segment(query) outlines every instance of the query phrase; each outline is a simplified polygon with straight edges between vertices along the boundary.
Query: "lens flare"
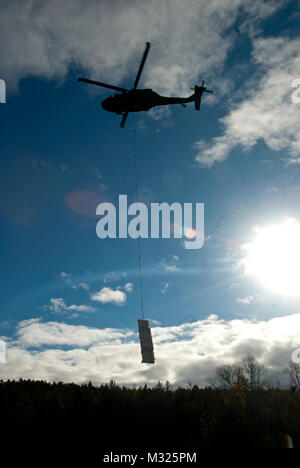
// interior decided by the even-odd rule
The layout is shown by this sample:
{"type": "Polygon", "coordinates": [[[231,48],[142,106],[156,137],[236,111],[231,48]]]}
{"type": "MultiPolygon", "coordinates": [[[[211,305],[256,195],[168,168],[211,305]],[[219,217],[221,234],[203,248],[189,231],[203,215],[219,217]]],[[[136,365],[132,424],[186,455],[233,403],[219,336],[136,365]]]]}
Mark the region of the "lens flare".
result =
{"type": "Polygon", "coordinates": [[[96,192],[85,190],[78,190],[76,191],[70,192],[65,195],[65,202],[68,207],[73,211],[78,214],[92,218],[97,218],[96,213],[96,208],[98,204],[103,202],[108,201],[103,195],[96,192]]]}
{"type": "Polygon", "coordinates": [[[256,237],[252,243],[242,246],[246,253],[246,255],[242,263],[245,269],[245,273],[256,276],[265,287],[271,291],[289,296],[300,296],[300,223],[294,219],[289,219],[281,224],[264,227],[256,229],[256,237]]]}
{"type": "Polygon", "coordinates": [[[190,239],[194,239],[196,236],[196,231],[192,228],[188,228],[187,230],[186,228],[184,233],[186,238],[190,239]]]}

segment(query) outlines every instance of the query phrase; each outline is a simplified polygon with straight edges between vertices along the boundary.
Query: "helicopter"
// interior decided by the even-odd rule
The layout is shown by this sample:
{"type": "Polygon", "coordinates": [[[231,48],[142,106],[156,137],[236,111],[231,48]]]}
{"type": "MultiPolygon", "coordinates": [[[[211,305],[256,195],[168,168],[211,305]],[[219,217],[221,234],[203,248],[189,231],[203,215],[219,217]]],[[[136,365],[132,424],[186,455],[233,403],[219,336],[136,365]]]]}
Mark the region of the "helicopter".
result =
{"type": "Polygon", "coordinates": [[[176,104],[181,104],[184,108],[186,103],[193,102],[195,103],[195,110],[200,111],[201,99],[204,92],[212,94],[214,91],[209,90],[204,86],[205,82],[203,80],[201,86],[195,85],[193,94],[188,97],[166,97],[160,95],[151,89],[137,89],[138,84],[150,49],[150,43],[146,41],[146,46],[138,71],[134,84],[132,89],[127,89],[101,82],[79,77],[77,81],[87,83],[118,91],[118,93],[112,95],[102,101],[101,105],[104,110],[122,115],[121,128],[124,128],[125,123],[129,113],[134,112],[147,111],[157,106],[176,104]]]}

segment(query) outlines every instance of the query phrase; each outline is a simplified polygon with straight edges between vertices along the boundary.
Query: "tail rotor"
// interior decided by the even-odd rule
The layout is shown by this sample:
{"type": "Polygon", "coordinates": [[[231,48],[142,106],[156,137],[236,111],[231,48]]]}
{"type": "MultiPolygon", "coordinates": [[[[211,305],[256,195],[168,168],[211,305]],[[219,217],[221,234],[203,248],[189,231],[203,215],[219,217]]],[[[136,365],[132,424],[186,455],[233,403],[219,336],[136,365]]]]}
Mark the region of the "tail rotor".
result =
{"type": "Polygon", "coordinates": [[[212,90],[208,90],[204,85],[205,85],[205,81],[203,79],[201,86],[199,86],[195,85],[194,89],[195,95],[195,110],[199,111],[200,109],[201,103],[201,99],[204,92],[211,94],[213,94],[213,92],[212,90]]]}

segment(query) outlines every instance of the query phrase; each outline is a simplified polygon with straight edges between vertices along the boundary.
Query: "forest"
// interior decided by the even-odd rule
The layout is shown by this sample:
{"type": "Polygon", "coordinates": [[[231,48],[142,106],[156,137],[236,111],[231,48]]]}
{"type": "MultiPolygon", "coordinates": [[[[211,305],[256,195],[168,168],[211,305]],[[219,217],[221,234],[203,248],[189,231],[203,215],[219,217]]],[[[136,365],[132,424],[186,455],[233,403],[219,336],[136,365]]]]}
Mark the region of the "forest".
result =
{"type": "MultiPolygon", "coordinates": [[[[0,381],[0,405],[1,423],[5,430],[6,443],[1,446],[7,450],[13,440],[14,447],[26,447],[26,455],[35,453],[37,447],[50,457],[58,453],[92,462],[111,450],[161,449],[198,450],[217,447],[222,448],[234,446],[249,448],[298,448],[300,444],[300,394],[299,387],[300,366],[291,362],[287,370],[291,384],[290,388],[281,389],[272,385],[266,378],[265,368],[250,356],[246,356],[241,362],[216,368],[207,387],[203,388],[190,384],[185,387],[172,387],[169,382],[163,384],[159,382],[154,386],[129,387],[116,385],[114,380],[96,387],[90,383],[82,384],[26,380],[12,381],[0,381]]],[[[14,456],[20,456],[20,451],[14,449],[14,456]]]]}

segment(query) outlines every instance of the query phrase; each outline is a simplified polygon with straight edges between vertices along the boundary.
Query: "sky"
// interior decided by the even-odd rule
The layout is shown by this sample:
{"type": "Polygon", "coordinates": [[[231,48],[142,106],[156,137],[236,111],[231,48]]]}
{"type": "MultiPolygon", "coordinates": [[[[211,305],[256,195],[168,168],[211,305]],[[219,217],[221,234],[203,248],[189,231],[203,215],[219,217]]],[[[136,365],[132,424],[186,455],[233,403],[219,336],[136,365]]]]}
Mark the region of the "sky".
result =
{"type": "Polygon", "coordinates": [[[271,379],[285,383],[283,372],[300,337],[299,294],[283,294],[279,283],[273,288],[245,268],[245,257],[260,230],[288,219],[300,220],[300,146],[299,105],[292,101],[292,81],[300,78],[299,1],[271,0],[177,0],[73,1],[0,0],[0,78],[6,81],[6,104],[0,104],[0,219],[1,291],[0,336],[6,347],[6,363],[0,363],[0,378],[26,378],[83,383],[91,380],[95,385],[112,379],[121,384],[140,385],[166,381],[181,385],[191,382],[204,386],[216,366],[241,359],[245,353],[251,353],[267,367],[271,379]],[[129,203],[135,201],[134,128],[136,133],[136,151],[140,200],[148,205],[154,202],[205,203],[205,243],[200,250],[187,250],[182,239],[141,239],[141,252],[145,317],[151,324],[156,362],[154,366],[142,364],[136,322],[141,315],[137,244],[135,239],[99,239],[96,235],[96,206],[103,201],[118,204],[118,194],[127,194],[129,203]],[[176,105],[130,115],[124,129],[120,129],[120,117],[104,111],[99,104],[112,92],[77,82],[78,75],[127,88],[132,87],[146,42],[151,41],[151,48],[139,85],[167,96],[189,96],[194,85],[204,80],[214,95],[204,95],[200,112],[195,112],[192,102],[185,109],[176,105]]]}

